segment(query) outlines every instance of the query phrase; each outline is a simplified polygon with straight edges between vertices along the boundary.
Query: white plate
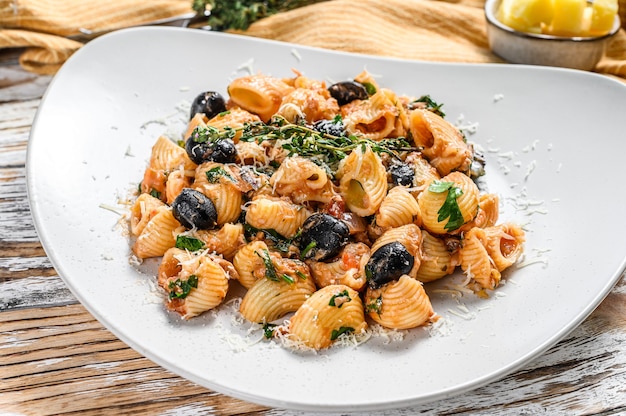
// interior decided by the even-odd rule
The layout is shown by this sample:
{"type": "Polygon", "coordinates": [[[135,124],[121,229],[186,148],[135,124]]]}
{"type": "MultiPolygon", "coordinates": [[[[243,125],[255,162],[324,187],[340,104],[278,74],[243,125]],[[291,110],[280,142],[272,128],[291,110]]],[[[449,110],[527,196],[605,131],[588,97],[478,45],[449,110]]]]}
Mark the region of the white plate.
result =
{"type": "Polygon", "coordinates": [[[626,106],[626,88],[617,82],[589,73],[539,67],[423,63],[339,53],[243,37],[174,28],[141,28],[117,32],[94,40],[76,53],[59,71],[45,95],[32,128],[27,161],[28,190],[37,230],[50,260],[76,296],[98,320],[137,351],[170,370],[211,389],[259,404],[296,409],[334,411],[388,409],[449,397],[502,378],[549,348],[587,317],[611,289],[625,268],[625,252],[618,239],[626,233],[625,207],[623,113],[626,106]],[[509,281],[487,300],[466,294],[458,303],[452,296],[432,293],[434,307],[444,320],[438,331],[411,330],[402,342],[386,342],[378,337],[356,348],[335,348],[316,354],[299,354],[265,341],[241,349],[241,341],[250,341],[232,321],[228,306],[185,323],[165,311],[150,277],[129,264],[129,243],[117,223],[118,216],[102,206],[116,206],[117,197],[127,195],[141,179],[152,146],[158,135],[180,129],[186,115],[178,110],[204,90],[224,91],[228,80],[252,70],[279,76],[291,76],[294,67],[309,77],[333,81],[350,79],[364,69],[380,76],[379,83],[398,92],[418,96],[426,93],[444,104],[448,119],[478,128],[468,138],[484,147],[488,161],[487,183],[491,191],[502,194],[502,219],[522,223],[527,229],[526,260],[535,264],[505,273],[509,281]]]}

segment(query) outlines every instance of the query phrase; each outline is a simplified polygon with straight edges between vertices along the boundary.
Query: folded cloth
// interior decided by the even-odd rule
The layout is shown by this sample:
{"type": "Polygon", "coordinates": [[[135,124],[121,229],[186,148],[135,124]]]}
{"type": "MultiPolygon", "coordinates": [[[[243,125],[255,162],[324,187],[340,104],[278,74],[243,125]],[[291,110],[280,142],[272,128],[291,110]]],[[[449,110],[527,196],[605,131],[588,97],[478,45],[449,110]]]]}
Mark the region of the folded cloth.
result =
{"type": "MultiPolygon", "coordinates": [[[[268,17],[253,24],[245,31],[232,31],[245,35],[343,51],[430,61],[483,63],[503,61],[489,50],[486,34],[486,23],[483,10],[484,0],[333,0],[318,3],[268,17]]],[[[27,48],[20,58],[20,63],[28,70],[39,73],[53,74],[71,54],[81,47],[82,43],[66,38],[87,30],[96,32],[116,29],[191,12],[192,0],[110,0],[106,2],[86,2],[82,0],[0,0],[0,47],[14,47],[27,48]]],[[[626,31],[622,28],[608,46],[606,55],[596,66],[594,71],[615,76],[626,81],[626,31]]],[[[626,0],[619,0],[621,17],[626,24],[626,0]]]]}
{"type": "Polygon", "coordinates": [[[41,74],[54,74],[69,56],[84,44],[66,37],[92,32],[105,32],[130,26],[144,24],[158,20],[193,12],[191,0],[111,0],[100,2],[78,0],[0,0],[0,48],[26,48],[24,53],[20,56],[20,64],[27,70],[41,74]]]}

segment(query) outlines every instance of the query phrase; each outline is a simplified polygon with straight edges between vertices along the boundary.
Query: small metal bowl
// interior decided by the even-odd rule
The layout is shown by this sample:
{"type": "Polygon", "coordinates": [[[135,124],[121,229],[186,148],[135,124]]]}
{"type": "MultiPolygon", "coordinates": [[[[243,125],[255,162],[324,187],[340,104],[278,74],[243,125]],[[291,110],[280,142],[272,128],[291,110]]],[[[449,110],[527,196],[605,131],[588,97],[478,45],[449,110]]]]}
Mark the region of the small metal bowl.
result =
{"type": "Polygon", "coordinates": [[[487,22],[487,32],[489,44],[492,51],[497,55],[510,63],[553,66],[585,70],[592,70],[605,53],[606,45],[610,38],[620,30],[620,21],[619,16],[615,16],[615,21],[611,30],[608,34],[595,37],[565,37],[521,32],[505,25],[498,20],[495,16],[502,0],[487,0],[485,4],[485,14],[487,22]]]}

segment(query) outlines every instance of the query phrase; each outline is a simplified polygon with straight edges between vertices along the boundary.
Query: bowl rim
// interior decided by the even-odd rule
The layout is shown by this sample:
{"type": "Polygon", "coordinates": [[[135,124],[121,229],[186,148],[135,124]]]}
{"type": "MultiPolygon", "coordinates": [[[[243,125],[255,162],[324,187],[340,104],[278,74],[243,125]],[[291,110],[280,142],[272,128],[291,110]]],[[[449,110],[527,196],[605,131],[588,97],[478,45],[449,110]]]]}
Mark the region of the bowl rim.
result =
{"type": "Polygon", "coordinates": [[[498,20],[495,15],[495,11],[502,1],[503,0],[486,0],[484,7],[484,11],[487,22],[492,25],[515,36],[533,39],[539,39],[566,42],[570,41],[579,42],[590,42],[602,40],[613,36],[621,29],[621,21],[619,15],[615,16],[613,25],[609,33],[598,36],[579,36],[569,37],[543,34],[539,34],[520,31],[506,25],[498,20]]]}

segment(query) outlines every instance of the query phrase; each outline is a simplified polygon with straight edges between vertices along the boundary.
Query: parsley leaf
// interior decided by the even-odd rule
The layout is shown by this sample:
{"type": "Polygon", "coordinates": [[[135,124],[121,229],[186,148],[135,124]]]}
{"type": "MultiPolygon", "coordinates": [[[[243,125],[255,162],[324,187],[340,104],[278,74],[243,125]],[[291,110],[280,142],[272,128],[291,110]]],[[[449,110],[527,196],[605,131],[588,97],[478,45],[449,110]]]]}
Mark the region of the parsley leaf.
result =
{"type": "Polygon", "coordinates": [[[382,308],[383,301],[382,296],[381,294],[379,297],[373,300],[373,301],[366,305],[366,311],[367,313],[374,312],[378,313],[380,315],[382,308]]]}
{"type": "Polygon", "coordinates": [[[278,325],[270,323],[267,323],[263,325],[264,337],[268,339],[271,339],[274,335],[275,327],[278,325]]]}
{"type": "Polygon", "coordinates": [[[339,293],[332,296],[330,300],[328,305],[331,306],[335,307],[340,308],[342,307],[344,303],[349,302],[352,300],[347,290],[343,290],[343,291],[339,293]]]}
{"type": "Polygon", "coordinates": [[[293,284],[295,280],[290,276],[284,273],[279,275],[271,258],[269,251],[264,249],[262,254],[255,250],[255,254],[260,257],[263,261],[266,270],[265,273],[265,277],[270,280],[278,282],[278,281],[282,280],[288,283],[293,284]]]}
{"type": "Polygon", "coordinates": [[[192,289],[198,287],[198,277],[195,275],[190,275],[188,279],[185,280],[177,279],[174,281],[170,281],[168,287],[170,289],[169,298],[170,300],[175,299],[183,299],[187,297],[192,289]]]}
{"type": "Polygon", "coordinates": [[[207,179],[210,183],[215,183],[219,182],[220,178],[224,177],[228,178],[232,183],[236,182],[236,179],[231,175],[221,166],[217,166],[206,171],[206,175],[207,179]]]}
{"type": "Polygon", "coordinates": [[[447,192],[446,199],[438,212],[438,221],[441,222],[448,217],[448,221],[444,227],[447,231],[452,231],[459,228],[464,222],[463,216],[456,199],[463,194],[462,189],[456,187],[454,183],[437,180],[435,180],[428,186],[428,191],[435,193],[440,193],[447,192]]]}
{"type": "Polygon", "coordinates": [[[196,238],[183,235],[177,235],[176,240],[175,247],[181,249],[192,251],[198,251],[204,247],[204,242],[196,238]]]}
{"type": "Polygon", "coordinates": [[[421,103],[425,104],[427,110],[429,110],[443,118],[445,115],[444,111],[440,108],[444,105],[443,104],[439,104],[430,97],[430,95],[424,95],[417,99],[418,100],[413,101],[413,103],[421,103]]]}
{"type": "Polygon", "coordinates": [[[338,330],[336,329],[332,330],[331,337],[331,341],[333,341],[343,334],[347,334],[353,332],[355,328],[350,327],[346,327],[342,326],[338,330]]]}

